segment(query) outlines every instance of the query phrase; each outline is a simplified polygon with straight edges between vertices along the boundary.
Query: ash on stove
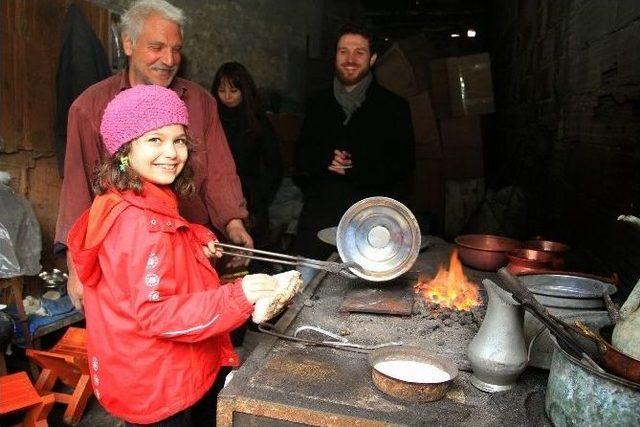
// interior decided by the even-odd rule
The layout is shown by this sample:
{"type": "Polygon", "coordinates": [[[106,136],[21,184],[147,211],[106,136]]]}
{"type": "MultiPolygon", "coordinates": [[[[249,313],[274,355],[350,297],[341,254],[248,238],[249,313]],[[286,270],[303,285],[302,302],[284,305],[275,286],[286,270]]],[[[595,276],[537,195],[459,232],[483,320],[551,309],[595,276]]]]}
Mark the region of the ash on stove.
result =
{"type": "Polygon", "coordinates": [[[481,304],[468,311],[452,309],[435,303],[426,302],[420,298],[416,298],[413,309],[413,315],[427,320],[428,323],[432,330],[458,325],[465,326],[476,332],[480,326],[484,317],[486,310],[485,306],[481,304]]]}

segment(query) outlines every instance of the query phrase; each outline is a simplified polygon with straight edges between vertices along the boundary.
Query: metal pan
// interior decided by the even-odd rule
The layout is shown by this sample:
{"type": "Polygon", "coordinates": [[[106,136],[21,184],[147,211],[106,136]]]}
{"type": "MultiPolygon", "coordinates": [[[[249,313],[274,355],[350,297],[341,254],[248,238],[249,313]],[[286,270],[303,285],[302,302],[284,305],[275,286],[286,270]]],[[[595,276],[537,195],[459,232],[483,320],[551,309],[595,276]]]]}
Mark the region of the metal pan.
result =
{"type": "Polygon", "coordinates": [[[609,343],[614,325],[605,326],[596,333],[583,323],[578,321],[575,324],[575,330],[585,337],[590,339],[596,343],[601,359],[602,365],[611,373],[625,379],[640,385],[640,361],[618,350],[609,343]]]}
{"type": "Polygon", "coordinates": [[[416,219],[408,208],[396,200],[385,197],[372,197],[360,201],[350,207],[341,218],[338,226],[336,240],[338,251],[341,258],[345,263],[355,263],[363,269],[351,268],[352,273],[364,279],[372,281],[386,281],[396,278],[409,270],[416,261],[420,248],[421,238],[420,229],[416,219]]]}
{"type": "Polygon", "coordinates": [[[542,274],[524,274],[519,276],[521,283],[535,295],[537,300],[542,304],[549,307],[587,309],[603,308],[603,296],[614,294],[617,290],[616,286],[613,284],[592,276],[560,273],[544,273],[542,274]]]}
{"type": "Polygon", "coordinates": [[[428,402],[442,399],[458,374],[458,369],[453,363],[417,347],[405,346],[397,346],[378,349],[369,354],[369,362],[372,369],[372,379],[377,388],[387,394],[400,399],[415,402],[428,402]],[[410,381],[400,373],[396,374],[380,368],[382,362],[404,361],[419,364],[428,365],[446,373],[444,380],[438,382],[410,381]]]}

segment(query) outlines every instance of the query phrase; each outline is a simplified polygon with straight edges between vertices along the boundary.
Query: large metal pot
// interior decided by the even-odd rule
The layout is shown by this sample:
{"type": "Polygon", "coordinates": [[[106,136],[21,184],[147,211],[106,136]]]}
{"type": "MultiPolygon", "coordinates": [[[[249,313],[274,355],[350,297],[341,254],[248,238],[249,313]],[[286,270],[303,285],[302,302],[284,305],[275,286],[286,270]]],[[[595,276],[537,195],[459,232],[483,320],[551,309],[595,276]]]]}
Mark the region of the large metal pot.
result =
{"type": "Polygon", "coordinates": [[[640,426],[640,385],[622,379],[616,376],[598,371],[583,363],[560,346],[554,338],[555,350],[553,356],[546,392],[545,409],[547,414],[556,427],[571,426],[640,426]]]}

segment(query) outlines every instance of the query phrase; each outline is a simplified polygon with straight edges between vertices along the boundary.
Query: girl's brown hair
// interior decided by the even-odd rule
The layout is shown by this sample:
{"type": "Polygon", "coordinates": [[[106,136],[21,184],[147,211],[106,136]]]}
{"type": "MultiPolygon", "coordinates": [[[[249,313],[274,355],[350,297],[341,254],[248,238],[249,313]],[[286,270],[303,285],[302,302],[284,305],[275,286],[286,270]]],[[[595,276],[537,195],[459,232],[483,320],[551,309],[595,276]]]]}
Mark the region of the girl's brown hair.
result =
{"type": "MultiPolygon", "coordinates": [[[[136,194],[141,194],[143,189],[142,180],[139,174],[129,166],[121,171],[121,159],[129,154],[132,142],[131,141],[121,146],[114,155],[105,159],[95,170],[92,182],[92,187],[93,191],[97,196],[105,193],[110,189],[115,189],[121,191],[131,190],[136,194]]],[[[195,192],[194,175],[190,162],[191,156],[189,155],[181,173],[176,177],[171,186],[176,195],[182,198],[187,198],[195,192]]],[[[191,138],[187,138],[187,146],[190,155],[192,147],[191,138]]]]}

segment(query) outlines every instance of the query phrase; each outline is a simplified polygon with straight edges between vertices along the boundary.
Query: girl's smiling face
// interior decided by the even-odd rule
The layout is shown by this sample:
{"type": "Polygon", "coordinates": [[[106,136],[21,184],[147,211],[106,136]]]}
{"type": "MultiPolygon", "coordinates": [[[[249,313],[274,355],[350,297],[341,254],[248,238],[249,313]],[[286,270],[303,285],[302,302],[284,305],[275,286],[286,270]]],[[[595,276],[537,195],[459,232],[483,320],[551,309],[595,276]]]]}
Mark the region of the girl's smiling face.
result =
{"type": "Polygon", "coordinates": [[[188,155],[187,136],[183,125],[178,124],[165,126],[146,133],[132,142],[129,154],[129,166],[145,180],[158,185],[170,185],[184,168],[188,155]]]}

